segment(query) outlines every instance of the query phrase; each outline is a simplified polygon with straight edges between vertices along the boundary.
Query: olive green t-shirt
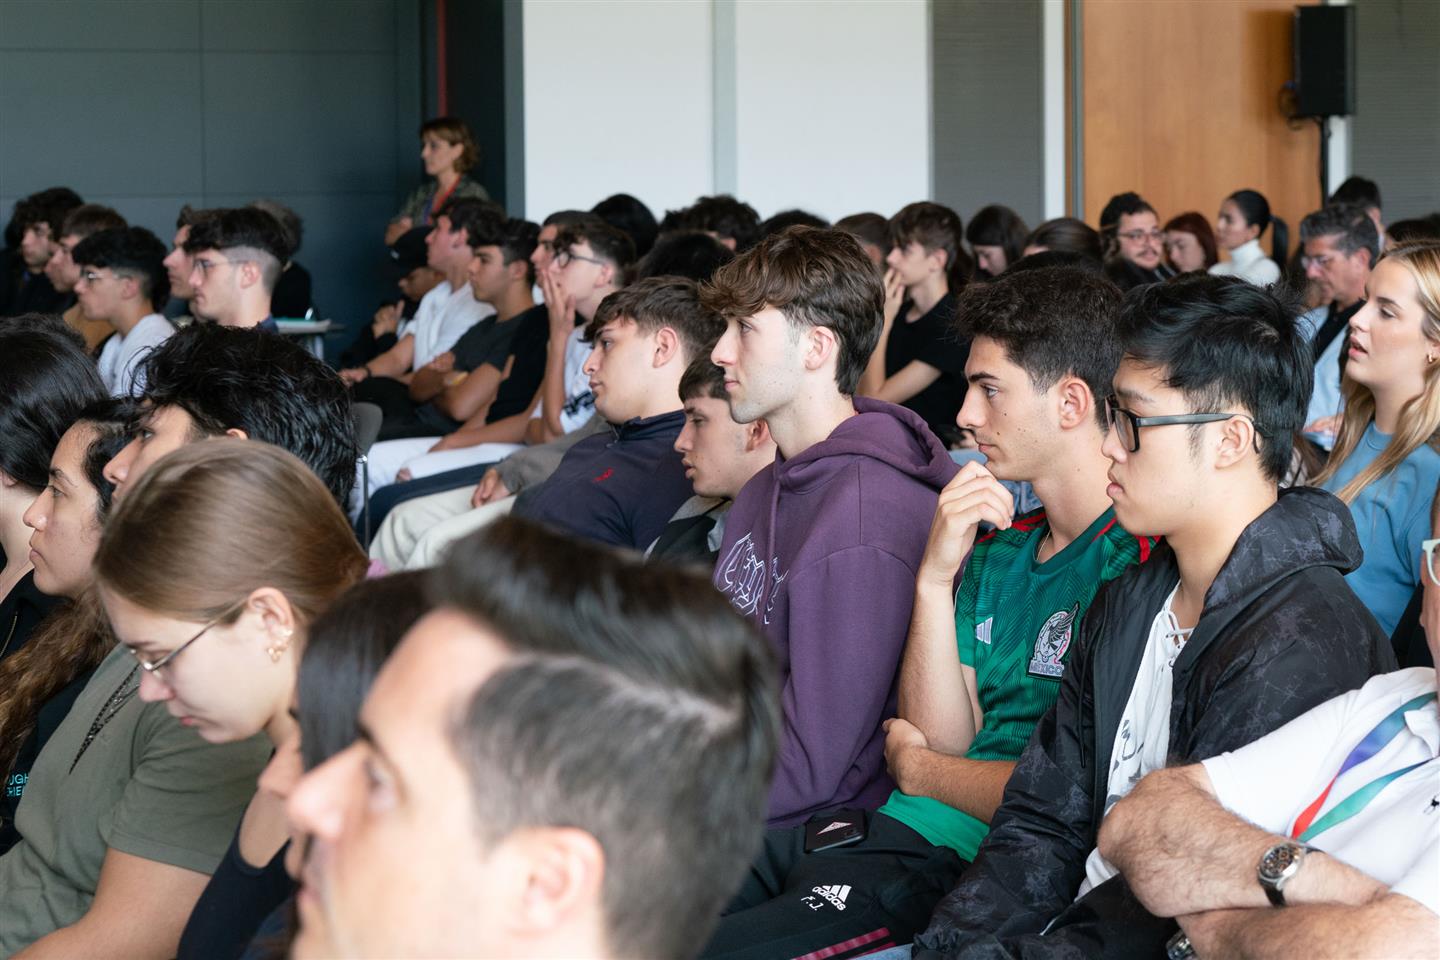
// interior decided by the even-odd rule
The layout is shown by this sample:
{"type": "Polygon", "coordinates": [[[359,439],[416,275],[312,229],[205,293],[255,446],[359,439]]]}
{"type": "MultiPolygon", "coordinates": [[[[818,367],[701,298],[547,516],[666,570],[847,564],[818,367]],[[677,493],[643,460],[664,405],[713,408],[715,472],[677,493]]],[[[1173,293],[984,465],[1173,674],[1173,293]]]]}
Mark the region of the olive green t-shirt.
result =
{"type": "Polygon", "coordinates": [[[90,907],[107,849],[206,874],[212,874],[229,845],[272,747],[262,734],[239,743],[212,745],[168,714],[164,703],[144,703],[133,693],[94,738],[77,763],[75,758],[98,715],[123,684],[132,689],[138,679],[135,660],[125,648],[117,645],[97,669],[70,712],[38,756],[15,819],[21,840],[0,859],[0,957],[9,955],[49,933],[78,921],[90,907]]]}

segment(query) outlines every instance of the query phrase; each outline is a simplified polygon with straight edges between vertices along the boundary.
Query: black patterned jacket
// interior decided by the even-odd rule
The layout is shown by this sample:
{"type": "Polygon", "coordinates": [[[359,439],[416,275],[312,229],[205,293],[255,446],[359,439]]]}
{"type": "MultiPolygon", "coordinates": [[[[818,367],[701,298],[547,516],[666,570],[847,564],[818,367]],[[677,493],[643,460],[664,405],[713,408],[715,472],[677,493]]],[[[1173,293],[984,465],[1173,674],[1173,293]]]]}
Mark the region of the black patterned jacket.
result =
{"type": "MultiPolygon", "coordinates": [[[[1018,763],[985,841],[955,890],[941,901],[926,932],[916,939],[916,958],[1159,956],[1174,922],[1149,916],[1117,876],[1074,903],[1103,813],[1113,742],[1147,643],[1152,621],[1180,577],[1175,556],[1163,543],[1148,562],[1131,568],[1099,591],[1083,622],[1082,633],[1054,708],[1042,718],[1018,763]]],[[[1201,617],[1174,666],[1169,751],[1171,763],[1198,761],[1247,744],[1330,698],[1362,685],[1371,675],[1396,669],[1393,652],[1379,625],[1342,578],[1363,559],[1349,508],[1327,492],[1295,487],[1245,529],[1209,590],[1201,617]]]]}

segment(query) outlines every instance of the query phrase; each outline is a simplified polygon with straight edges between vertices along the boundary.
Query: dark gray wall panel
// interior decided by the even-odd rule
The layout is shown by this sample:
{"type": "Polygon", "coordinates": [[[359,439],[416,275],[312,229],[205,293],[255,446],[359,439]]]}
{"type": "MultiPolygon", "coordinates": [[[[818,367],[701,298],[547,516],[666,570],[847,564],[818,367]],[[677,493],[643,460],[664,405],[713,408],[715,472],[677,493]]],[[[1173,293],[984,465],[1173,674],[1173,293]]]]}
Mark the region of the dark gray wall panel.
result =
{"type": "Polygon", "coordinates": [[[934,199],[955,209],[967,221],[982,205],[998,202],[1014,208],[1031,226],[1040,222],[1044,210],[1042,8],[1040,0],[932,0],[932,88],[934,199]]]}
{"type": "Polygon", "coordinates": [[[1380,184],[1387,222],[1440,211],[1440,94],[1440,3],[1423,0],[1360,0],[1357,5],[1357,112],[1352,121],[1352,172],[1371,178],[1380,184]]]}
{"type": "Polygon", "coordinates": [[[135,52],[81,53],[4,51],[0,55],[0,174],[9,193],[9,184],[69,184],[80,192],[148,194],[200,193],[202,186],[200,139],[199,53],[135,52]]]}
{"type": "Polygon", "coordinates": [[[204,44],[209,50],[248,50],[326,52],[392,52],[394,46],[393,1],[386,0],[205,0],[202,7],[204,44]]]}
{"type": "Polygon", "coordinates": [[[207,188],[212,191],[269,193],[281,190],[310,193],[394,191],[396,181],[391,140],[395,124],[393,56],[367,53],[339,57],[294,53],[209,53],[204,65],[205,145],[207,188]]]}
{"type": "Polygon", "coordinates": [[[199,43],[199,4],[192,0],[0,0],[0,49],[38,50],[161,50],[194,49],[199,43]]]}

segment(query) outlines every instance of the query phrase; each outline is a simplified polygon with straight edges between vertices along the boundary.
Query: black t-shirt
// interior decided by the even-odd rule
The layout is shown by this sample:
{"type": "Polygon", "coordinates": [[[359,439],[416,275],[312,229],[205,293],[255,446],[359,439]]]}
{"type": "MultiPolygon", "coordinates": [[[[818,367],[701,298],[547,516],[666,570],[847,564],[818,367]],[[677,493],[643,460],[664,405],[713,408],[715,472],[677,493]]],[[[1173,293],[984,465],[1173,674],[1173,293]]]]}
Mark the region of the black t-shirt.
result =
{"type": "Polygon", "coordinates": [[[279,850],[265,867],[257,868],[246,862],[238,851],[239,831],[196,904],[180,940],[176,960],[238,960],[245,952],[261,925],[272,912],[292,895],[295,885],[284,869],[284,858],[288,843],[279,850]]]}
{"type": "Polygon", "coordinates": [[[947,293],[929,312],[911,322],[906,321],[911,305],[909,301],[904,302],[891,330],[885,356],[885,372],[888,379],[911,362],[918,360],[940,371],[939,379],[902,404],[924,418],[935,434],[948,443],[957,433],[955,418],[963,401],[967,387],[964,370],[969,351],[969,341],[955,327],[957,301],[954,293],[947,293]]]}
{"type": "Polygon", "coordinates": [[[509,374],[501,381],[487,416],[487,422],[492,423],[525,411],[540,388],[544,376],[548,352],[549,336],[548,310],[542,303],[513,318],[511,322],[518,325],[508,346],[507,355],[496,366],[502,370],[509,358],[514,357],[509,374]]]}
{"type": "Polygon", "coordinates": [[[456,342],[452,348],[455,370],[471,372],[487,362],[503,370],[510,342],[520,325],[518,321],[527,314],[522,313],[503,323],[498,322],[492,317],[480,321],[469,328],[456,342]]]}

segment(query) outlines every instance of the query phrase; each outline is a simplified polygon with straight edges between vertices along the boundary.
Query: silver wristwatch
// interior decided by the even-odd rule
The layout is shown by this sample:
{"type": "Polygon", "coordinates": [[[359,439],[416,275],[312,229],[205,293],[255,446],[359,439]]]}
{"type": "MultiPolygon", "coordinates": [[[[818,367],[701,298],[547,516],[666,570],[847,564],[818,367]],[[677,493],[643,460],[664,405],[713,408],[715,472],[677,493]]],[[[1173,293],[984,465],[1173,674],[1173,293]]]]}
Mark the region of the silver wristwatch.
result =
{"type": "Polygon", "coordinates": [[[1196,953],[1187,934],[1182,930],[1173,935],[1166,944],[1166,954],[1167,960],[1192,960],[1196,957],[1196,953]]]}
{"type": "Polygon", "coordinates": [[[1286,905],[1283,892],[1285,885],[1299,872],[1306,854],[1312,849],[1302,844],[1287,841],[1274,845],[1262,856],[1257,871],[1257,877],[1272,906],[1282,907],[1286,905]]]}

